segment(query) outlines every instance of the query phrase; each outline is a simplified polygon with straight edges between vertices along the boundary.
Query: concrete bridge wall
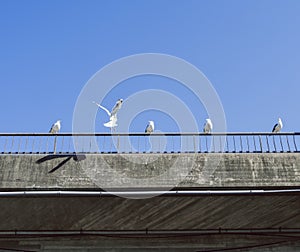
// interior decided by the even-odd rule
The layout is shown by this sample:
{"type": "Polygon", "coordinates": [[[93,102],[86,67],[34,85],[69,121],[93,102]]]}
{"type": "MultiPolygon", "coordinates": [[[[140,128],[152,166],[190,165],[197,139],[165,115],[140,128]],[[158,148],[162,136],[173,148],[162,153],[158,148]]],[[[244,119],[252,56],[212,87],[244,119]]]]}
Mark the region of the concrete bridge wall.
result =
{"type": "Polygon", "coordinates": [[[125,188],[136,187],[141,188],[162,187],[171,188],[175,186],[180,187],[208,187],[212,188],[219,187],[296,187],[300,186],[300,153],[245,153],[241,154],[229,153],[227,154],[103,154],[89,154],[76,156],[68,155],[28,155],[0,155],[0,189],[6,190],[19,188],[30,189],[64,189],[77,188],[96,189],[100,187],[109,188],[125,188]]]}

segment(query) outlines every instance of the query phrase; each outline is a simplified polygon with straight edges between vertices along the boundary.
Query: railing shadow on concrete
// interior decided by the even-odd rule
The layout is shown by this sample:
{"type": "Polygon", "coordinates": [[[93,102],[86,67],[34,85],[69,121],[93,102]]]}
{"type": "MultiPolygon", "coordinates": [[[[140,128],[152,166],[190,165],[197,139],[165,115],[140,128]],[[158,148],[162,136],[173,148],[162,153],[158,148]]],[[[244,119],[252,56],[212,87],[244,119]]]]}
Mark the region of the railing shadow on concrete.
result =
{"type": "Polygon", "coordinates": [[[62,133],[55,134],[45,133],[0,133],[0,154],[33,154],[58,155],[68,155],[78,153],[93,153],[97,154],[110,153],[206,153],[262,153],[299,152],[300,144],[300,133],[296,132],[282,133],[245,133],[213,133],[209,134],[201,133],[152,133],[151,135],[142,133],[62,133]]]}
{"type": "Polygon", "coordinates": [[[59,169],[60,168],[65,164],[72,159],[76,162],[78,162],[82,160],[86,159],[86,157],[85,155],[67,154],[61,154],[59,155],[55,154],[52,154],[45,156],[41,158],[36,161],[37,164],[41,164],[42,163],[51,160],[56,159],[67,158],[65,159],[49,171],[48,173],[52,173],[59,169]]]}

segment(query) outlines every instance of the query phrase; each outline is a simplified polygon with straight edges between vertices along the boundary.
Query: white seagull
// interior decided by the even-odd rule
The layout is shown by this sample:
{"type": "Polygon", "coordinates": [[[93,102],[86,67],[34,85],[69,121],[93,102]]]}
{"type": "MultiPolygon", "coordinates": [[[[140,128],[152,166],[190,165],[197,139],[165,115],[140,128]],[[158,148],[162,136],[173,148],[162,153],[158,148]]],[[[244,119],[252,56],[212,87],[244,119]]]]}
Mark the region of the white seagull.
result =
{"type": "Polygon", "coordinates": [[[109,122],[103,124],[105,127],[114,128],[117,126],[117,113],[120,109],[122,105],[123,101],[123,99],[118,99],[118,100],[113,108],[111,112],[108,109],[101,105],[95,102],[92,103],[94,103],[99,107],[105,111],[108,115],[110,118],[109,122]]]}
{"type": "Polygon", "coordinates": [[[52,125],[50,130],[49,133],[55,134],[59,132],[61,127],[61,120],[59,120],[52,125]]]}
{"type": "Polygon", "coordinates": [[[282,129],[283,125],[281,118],[278,118],[278,123],[275,124],[272,131],[273,133],[277,133],[282,129]]]}
{"type": "Polygon", "coordinates": [[[154,130],[154,122],[152,121],[148,121],[148,125],[146,126],[145,133],[151,134],[154,130]]]}
{"type": "Polygon", "coordinates": [[[210,119],[206,119],[206,123],[204,125],[203,132],[206,133],[211,133],[212,129],[213,129],[213,125],[211,120],[210,119]]]}

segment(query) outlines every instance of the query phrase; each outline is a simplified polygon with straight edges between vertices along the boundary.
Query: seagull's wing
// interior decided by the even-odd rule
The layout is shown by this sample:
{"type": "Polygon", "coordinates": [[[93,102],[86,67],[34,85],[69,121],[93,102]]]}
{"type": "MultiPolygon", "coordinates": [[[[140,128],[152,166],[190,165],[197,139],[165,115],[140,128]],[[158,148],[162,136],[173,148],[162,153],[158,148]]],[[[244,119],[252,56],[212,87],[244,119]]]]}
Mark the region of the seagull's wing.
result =
{"type": "Polygon", "coordinates": [[[117,106],[113,106],[115,107],[113,108],[111,113],[112,117],[114,114],[115,116],[118,111],[119,109],[117,106]]]}
{"type": "Polygon", "coordinates": [[[276,123],[273,128],[272,132],[276,132],[275,131],[278,125],[278,123],[276,123]]]}
{"type": "Polygon", "coordinates": [[[209,124],[207,122],[204,124],[203,131],[204,133],[208,133],[209,131],[209,124]]]}
{"type": "Polygon", "coordinates": [[[102,106],[94,101],[93,103],[94,103],[99,107],[105,111],[108,115],[110,118],[111,116],[111,115],[110,111],[106,108],[102,106]]]}
{"type": "Polygon", "coordinates": [[[151,133],[153,130],[152,126],[149,124],[146,126],[145,133],[151,133]]]}
{"type": "Polygon", "coordinates": [[[49,133],[53,133],[54,127],[55,124],[53,124],[50,129],[49,132],[49,133]]]}
{"type": "Polygon", "coordinates": [[[111,116],[112,116],[116,115],[120,108],[121,108],[121,104],[123,104],[119,101],[117,101],[111,112],[111,116]]]}

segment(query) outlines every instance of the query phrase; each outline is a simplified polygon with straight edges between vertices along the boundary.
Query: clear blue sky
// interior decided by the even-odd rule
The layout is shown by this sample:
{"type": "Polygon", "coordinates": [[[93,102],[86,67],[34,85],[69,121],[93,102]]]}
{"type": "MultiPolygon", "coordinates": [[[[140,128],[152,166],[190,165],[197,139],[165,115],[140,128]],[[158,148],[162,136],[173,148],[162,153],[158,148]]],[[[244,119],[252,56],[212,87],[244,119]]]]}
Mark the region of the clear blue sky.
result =
{"type": "MultiPolygon", "coordinates": [[[[300,131],[299,99],[300,87],[300,0],[253,0],[161,1],[70,1],[51,0],[47,1],[24,1],[0,0],[0,43],[1,123],[0,132],[47,132],[52,123],[59,119],[63,120],[62,132],[71,132],[73,110],[80,91],[93,74],[106,65],[119,58],[138,53],[162,53],[169,54],[182,58],[198,67],[212,83],[220,97],[226,114],[228,131],[270,131],[280,115],[284,124],[284,131],[300,131]]],[[[110,97],[105,98],[103,105],[112,107],[117,98],[125,98],[137,90],[119,87],[110,97]]],[[[147,118],[156,120],[160,116],[149,111],[134,120],[132,131],[143,131],[147,118]]],[[[207,116],[202,108],[193,107],[193,102],[187,102],[201,126],[207,116]]],[[[101,124],[108,120],[103,110],[97,114],[97,130],[108,132],[101,124]]],[[[171,124],[165,122],[169,120],[166,116],[164,121],[157,124],[157,129],[164,131],[176,131],[176,127],[168,128],[171,124]]],[[[140,89],[147,89],[149,80],[139,78],[140,89]]],[[[188,95],[175,85],[172,91],[177,96],[188,95]]],[[[158,89],[162,80],[156,82],[153,76],[153,87],[158,89]]]]}

